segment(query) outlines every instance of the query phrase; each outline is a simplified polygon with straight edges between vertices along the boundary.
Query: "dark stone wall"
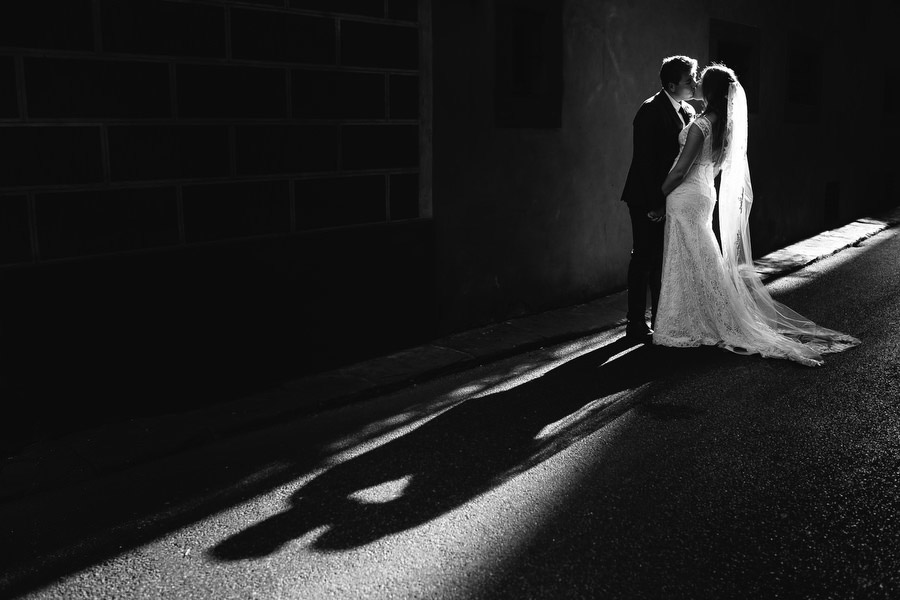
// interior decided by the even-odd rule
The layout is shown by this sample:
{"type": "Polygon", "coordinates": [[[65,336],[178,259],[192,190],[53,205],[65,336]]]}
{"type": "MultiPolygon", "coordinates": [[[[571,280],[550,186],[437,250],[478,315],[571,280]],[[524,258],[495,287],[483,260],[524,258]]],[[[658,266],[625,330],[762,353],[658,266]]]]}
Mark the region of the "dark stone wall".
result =
{"type": "Polygon", "coordinates": [[[79,401],[65,412],[92,418],[109,412],[152,411],[223,400],[247,389],[418,343],[434,332],[433,237],[428,211],[420,210],[420,26],[417,0],[361,1],[28,0],[0,7],[0,305],[1,394],[27,408],[24,428],[52,400],[79,401]]]}

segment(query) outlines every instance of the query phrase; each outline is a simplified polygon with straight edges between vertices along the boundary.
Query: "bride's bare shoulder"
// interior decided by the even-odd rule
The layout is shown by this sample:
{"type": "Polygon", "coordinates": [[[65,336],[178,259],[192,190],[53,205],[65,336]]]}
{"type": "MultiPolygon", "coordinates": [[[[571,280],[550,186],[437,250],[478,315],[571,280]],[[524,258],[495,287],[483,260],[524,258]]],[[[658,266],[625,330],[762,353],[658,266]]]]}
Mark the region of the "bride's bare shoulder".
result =
{"type": "Polygon", "coordinates": [[[710,123],[711,124],[715,124],[718,119],[718,115],[715,113],[708,113],[703,115],[703,117],[707,119],[710,123]]]}

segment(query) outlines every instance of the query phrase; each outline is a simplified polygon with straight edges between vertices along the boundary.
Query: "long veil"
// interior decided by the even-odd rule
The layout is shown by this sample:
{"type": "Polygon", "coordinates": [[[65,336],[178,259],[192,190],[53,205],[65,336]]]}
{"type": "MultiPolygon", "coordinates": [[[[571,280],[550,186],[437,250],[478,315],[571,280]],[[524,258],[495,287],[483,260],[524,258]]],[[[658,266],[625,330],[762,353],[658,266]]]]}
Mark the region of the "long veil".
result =
{"type": "Polygon", "coordinates": [[[727,99],[727,117],[724,138],[720,186],[718,199],[720,236],[725,267],[733,283],[743,310],[739,311],[745,327],[754,332],[765,348],[763,354],[783,355],[806,364],[822,365],[821,354],[838,352],[859,344],[859,340],[851,336],[819,326],[773,299],[754,269],[749,232],[749,218],[753,197],[747,154],[748,125],[746,96],[740,82],[730,84],[727,99]]]}

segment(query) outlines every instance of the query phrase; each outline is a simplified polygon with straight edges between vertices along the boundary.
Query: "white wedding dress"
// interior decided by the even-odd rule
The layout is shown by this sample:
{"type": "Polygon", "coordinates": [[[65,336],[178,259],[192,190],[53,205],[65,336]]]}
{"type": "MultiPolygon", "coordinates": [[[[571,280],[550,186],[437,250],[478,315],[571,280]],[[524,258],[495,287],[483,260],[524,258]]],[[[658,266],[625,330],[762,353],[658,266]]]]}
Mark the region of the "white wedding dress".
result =
{"type": "Polygon", "coordinates": [[[690,127],[698,127],[704,138],[702,150],[680,185],[667,196],[662,289],[652,338],[654,344],[675,347],[693,347],[715,345],[737,353],[790,359],[811,366],[822,365],[822,353],[840,351],[859,344],[859,339],[820,327],[772,299],[753,268],[747,224],[752,197],[746,158],[746,101],[739,84],[733,84],[738,98],[729,93],[729,115],[723,159],[717,163],[713,151],[710,121],[702,115],[682,130],[679,140],[683,149],[690,127]],[[722,251],[712,227],[713,210],[717,201],[714,177],[724,168],[719,202],[722,251]]]}

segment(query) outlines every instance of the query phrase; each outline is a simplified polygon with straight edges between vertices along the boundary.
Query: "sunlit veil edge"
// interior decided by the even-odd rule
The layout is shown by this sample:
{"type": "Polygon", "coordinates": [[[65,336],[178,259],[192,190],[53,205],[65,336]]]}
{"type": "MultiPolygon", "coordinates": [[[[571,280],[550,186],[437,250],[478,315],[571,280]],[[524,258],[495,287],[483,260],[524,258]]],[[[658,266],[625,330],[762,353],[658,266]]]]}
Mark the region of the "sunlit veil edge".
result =
{"type": "Polygon", "coordinates": [[[748,138],[748,119],[746,94],[740,83],[735,81],[730,84],[727,99],[727,117],[718,203],[720,236],[725,267],[734,284],[740,302],[746,310],[741,312],[744,327],[754,332],[762,344],[761,354],[788,358],[812,366],[822,365],[823,361],[821,354],[841,351],[860,344],[859,340],[851,336],[819,326],[773,299],[754,268],[749,231],[749,217],[753,201],[753,195],[747,154],[748,138]]]}

